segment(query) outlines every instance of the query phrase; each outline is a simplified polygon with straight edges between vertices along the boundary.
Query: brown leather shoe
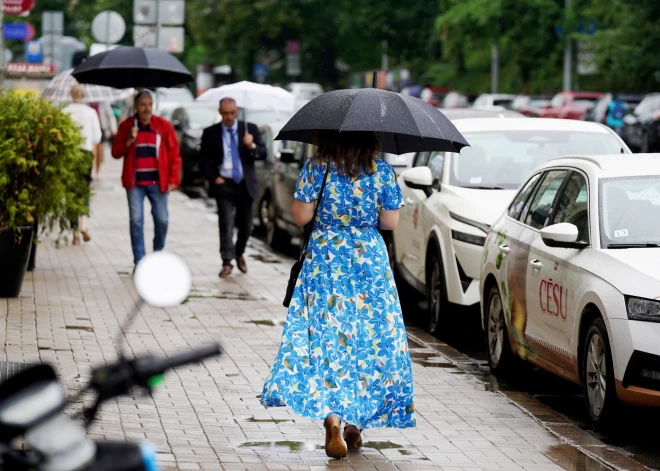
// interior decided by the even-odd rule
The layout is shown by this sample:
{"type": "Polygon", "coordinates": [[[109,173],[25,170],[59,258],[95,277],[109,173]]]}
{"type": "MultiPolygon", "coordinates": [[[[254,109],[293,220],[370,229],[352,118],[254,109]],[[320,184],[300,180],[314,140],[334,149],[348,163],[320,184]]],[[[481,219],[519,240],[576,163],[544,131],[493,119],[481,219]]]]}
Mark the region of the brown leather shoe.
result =
{"type": "Polygon", "coordinates": [[[331,458],[340,459],[344,458],[347,454],[347,445],[342,436],[340,428],[341,426],[341,421],[338,416],[332,415],[325,419],[324,424],[326,431],[325,447],[326,455],[331,458]]]}
{"type": "Polygon", "coordinates": [[[245,259],[243,256],[241,256],[236,259],[238,269],[243,273],[247,273],[248,270],[245,259]]]}
{"type": "Polygon", "coordinates": [[[219,277],[223,278],[228,276],[231,275],[233,268],[231,265],[224,265],[219,273],[219,277]]]}
{"type": "Polygon", "coordinates": [[[346,425],[344,429],[343,436],[349,450],[356,450],[362,447],[362,443],[361,430],[354,425],[346,425]]]}

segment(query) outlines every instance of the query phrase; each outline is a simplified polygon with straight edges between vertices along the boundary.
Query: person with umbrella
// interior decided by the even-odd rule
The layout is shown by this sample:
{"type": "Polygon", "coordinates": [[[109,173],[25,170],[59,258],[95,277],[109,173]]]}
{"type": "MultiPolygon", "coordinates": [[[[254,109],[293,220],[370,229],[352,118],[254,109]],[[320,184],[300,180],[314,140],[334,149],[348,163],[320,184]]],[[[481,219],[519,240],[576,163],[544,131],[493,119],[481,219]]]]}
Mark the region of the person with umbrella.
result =
{"type": "Polygon", "coordinates": [[[134,104],[136,114],[123,121],[119,126],[112,148],[112,156],[117,159],[123,158],[122,183],[127,192],[129,206],[131,242],[135,266],[145,255],[144,230],[144,198],[149,199],[152,209],[155,233],[153,243],[153,250],[158,251],[164,249],[168,225],[168,212],[167,205],[168,193],[178,187],[180,183],[181,159],[178,142],[172,123],[153,114],[153,99],[149,90],[144,90],[135,95],[134,104]]]}
{"type": "Polygon", "coordinates": [[[314,228],[304,251],[304,260],[294,288],[279,350],[264,385],[261,401],[264,406],[287,406],[302,416],[324,420],[326,432],[325,451],[331,458],[344,458],[349,448],[359,448],[362,443],[360,430],[369,427],[415,427],[415,410],[412,369],[402,312],[385,244],[378,229],[395,230],[403,200],[393,168],[380,157],[380,152],[403,153],[418,150],[449,150],[457,152],[467,143],[444,115],[430,105],[418,99],[377,89],[330,91],[314,99],[299,111],[284,127],[277,138],[315,143],[319,150],[303,165],[294,196],[292,211],[295,223],[301,227],[313,221],[314,228]],[[341,421],[346,424],[342,435],[341,421]]]}
{"type": "Polygon", "coordinates": [[[236,260],[238,269],[243,273],[247,273],[247,265],[243,255],[252,229],[253,202],[257,194],[257,178],[254,162],[258,159],[265,159],[267,150],[256,125],[237,121],[237,100],[227,97],[220,100],[219,109],[222,121],[204,130],[201,143],[201,166],[210,186],[211,192],[217,201],[222,268],[218,276],[225,277],[231,275],[233,268],[233,261],[236,260]],[[238,229],[237,241],[234,245],[233,234],[235,225],[238,229]]]}

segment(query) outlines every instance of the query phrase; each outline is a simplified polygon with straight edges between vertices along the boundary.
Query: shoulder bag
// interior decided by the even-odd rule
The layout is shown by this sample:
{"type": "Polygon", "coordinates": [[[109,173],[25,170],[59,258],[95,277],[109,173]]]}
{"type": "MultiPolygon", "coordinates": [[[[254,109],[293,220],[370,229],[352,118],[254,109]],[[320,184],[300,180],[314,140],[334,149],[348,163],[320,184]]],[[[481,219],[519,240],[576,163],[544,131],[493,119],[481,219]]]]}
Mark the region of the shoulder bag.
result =
{"type": "MultiPolygon", "coordinates": [[[[305,242],[305,244],[302,250],[299,258],[294,264],[291,269],[285,296],[283,303],[283,306],[288,308],[291,302],[296,284],[304,263],[307,253],[307,249],[311,236],[311,231],[305,242]]],[[[314,223],[316,219],[325,187],[328,175],[330,164],[327,163],[323,182],[316,205],[312,222],[314,223]]]]}

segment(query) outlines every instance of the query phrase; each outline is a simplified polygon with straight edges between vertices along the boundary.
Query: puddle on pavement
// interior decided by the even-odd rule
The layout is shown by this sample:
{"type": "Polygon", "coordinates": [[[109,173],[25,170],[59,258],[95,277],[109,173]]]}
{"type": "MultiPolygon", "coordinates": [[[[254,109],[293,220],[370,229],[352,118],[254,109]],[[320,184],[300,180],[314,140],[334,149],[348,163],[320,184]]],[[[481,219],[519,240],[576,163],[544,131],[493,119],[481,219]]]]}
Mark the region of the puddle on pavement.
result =
{"type": "Polygon", "coordinates": [[[425,346],[414,340],[410,338],[408,338],[408,343],[409,349],[423,349],[426,347],[425,346]]]}
{"type": "Polygon", "coordinates": [[[275,320],[252,320],[248,321],[244,321],[244,323],[251,323],[257,325],[271,326],[275,326],[282,325],[282,322],[275,320]]]}
{"type": "Polygon", "coordinates": [[[324,449],[323,445],[318,445],[308,442],[284,441],[272,441],[270,442],[246,442],[238,446],[244,448],[249,448],[258,451],[281,452],[289,452],[293,453],[313,451],[317,450],[324,449]]]}
{"type": "Polygon", "coordinates": [[[558,465],[568,471],[610,471],[610,468],[584,453],[578,449],[568,444],[562,444],[550,447],[544,454],[558,465]]]}
{"type": "Polygon", "coordinates": [[[246,422],[255,423],[271,423],[278,424],[284,422],[291,422],[294,420],[290,419],[256,419],[253,417],[250,418],[246,420],[246,422]]]}
{"type": "Polygon", "coordinates": [[[94,332],[93,328],[92,327],[82,326],[65,326],[66,330],[76,330],[90,332],[94,332]]]}
{"type": "Polygon", "coordinates": [[[249,257],[257,261],[268,264],[278,264],[283,263],[279,259],[272,257],[268,257],[262,254],[250,254],[249,257]]]}
{"type": "Polygon", "coordinates": [[[260,296],[254,296],[247,293],[234,293],[212,292],[199,292],[193,291],[186,299],[183,303],[184,304],[197,299],[224,299],[242,301],[263,301],[268,299],[260,296]]]}
{"type": "Polygon", "coordinates": [[[393,449],[400,449],[405,448],[401,445],[399,445],[390,441],[382,442],[384,441],[372,441],[366,442],[363,446],[367,448],[370,448],[378,450],[393,449]]]}
{"type": "Polygon", "coordinates": [[[437,356],[437,352],[431,352],[425,351],[419,352],[411,351],[410,353],[412,362],[431,368],[458,368],[455,364],[448,362],[446,358],[441,356],[437,356]]]}

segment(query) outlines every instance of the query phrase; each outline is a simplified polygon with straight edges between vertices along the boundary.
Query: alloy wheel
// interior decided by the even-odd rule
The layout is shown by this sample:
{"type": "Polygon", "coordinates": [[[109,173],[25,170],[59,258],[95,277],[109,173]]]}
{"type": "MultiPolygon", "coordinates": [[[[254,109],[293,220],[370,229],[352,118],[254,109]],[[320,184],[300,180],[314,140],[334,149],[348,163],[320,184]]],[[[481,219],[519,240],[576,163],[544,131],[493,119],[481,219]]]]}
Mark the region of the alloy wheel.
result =
{"type": "Polygon", "coordinates": [[[504,329],[505,325],[504,316],[501,299],[499,294],[491,296],[491,297],[488,309],[488,321],[487,330],[489,352],[492,363],[496,365],[499,364],[502,354],[504,342],[504,329]]]}
{"type": "Polygon", "coordinates": [[[263,198],[260,205],[259,212],[260,220],[261,224],[265,227],[268,227],[269,217],[269,201],[267,198],[263,198]]]}
{"type": "Polygon", "coordinates": [[[607,389],[607,374],[606,355],[601,336],[596,333],[591,337],[587,351],[586,368],[586,383],[589,406],[594,417],[599,417],[602,411],[605,401],[607,389]]]}
{"type": "Polygon", "coordinates": [[[431,284],[430,301],[429,326],[428,330],[432,333],[437,330],[441,316],[442,303],[443,299],[443,289],[440,262],[435,258],[433,265],[431,276],[431,284]]]}
{"type": "Polygon", "coordinates": [[[276,228],[275,224],[274,209],[272,202],[269,202],[267,208],[267,213],[268,215],[266,223],[267,233],[267,240],[272,247],[275,237],[276,228]]]}

